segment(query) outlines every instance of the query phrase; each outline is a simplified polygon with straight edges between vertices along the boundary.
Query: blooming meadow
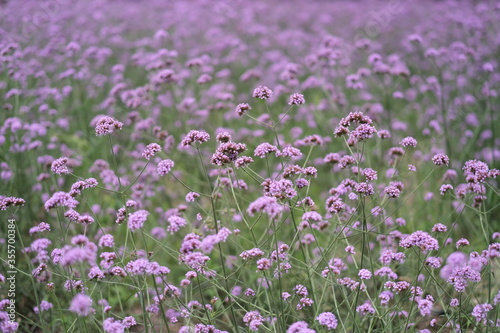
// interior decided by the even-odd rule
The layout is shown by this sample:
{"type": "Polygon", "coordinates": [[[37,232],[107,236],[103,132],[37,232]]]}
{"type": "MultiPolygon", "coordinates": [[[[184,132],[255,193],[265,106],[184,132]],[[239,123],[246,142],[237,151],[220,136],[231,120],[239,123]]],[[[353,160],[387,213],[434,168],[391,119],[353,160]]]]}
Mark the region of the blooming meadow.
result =
{"type": "Polygon", "coordinates": [[[500,332],[500,190],[499,186],[500,132],[500,1],[281,1],[196,0],[192,1],[104,1],[29,0],[0,2],[0,267],[0,331],[5,332],[242,332],[316,333],[320,332],[500,332]]]}

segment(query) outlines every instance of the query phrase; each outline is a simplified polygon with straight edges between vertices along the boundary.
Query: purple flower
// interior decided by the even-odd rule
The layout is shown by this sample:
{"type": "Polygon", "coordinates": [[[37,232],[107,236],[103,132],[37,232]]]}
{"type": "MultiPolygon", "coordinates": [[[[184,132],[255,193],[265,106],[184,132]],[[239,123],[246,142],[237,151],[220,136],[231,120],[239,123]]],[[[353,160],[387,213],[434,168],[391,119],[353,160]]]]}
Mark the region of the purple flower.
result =
{"type": "Polygon", "coordinates": [[[90,188],[96,187],[98,184],[97,180],[93,178],[89,178],[82,181],[78,181],[73,184],[69,193],[73,198],[77,195],[81,194],[82,190],[90,188]]]}
{"type": "Polygon", "coordinates": [[[372,305],[372,303],[368,300],[366,300],[364,304],[358,306],[356,309],[360,316],[365,316],[369,314],[375,314],[375,310],[372,305]]]}
{"type": "Polygon", "coordinates": [[[450,184],[443,184],[440,188],[440,194],[443,195],[448,191],[453,189],[453,186],[450,184]]]}
{"type": "Polygon", "coordinates": [[[125,331],[125,326],[118,320],[113,319],[115,318],[108,318],[103,321],[103,326],[104,332],[109,333],[124,333],[125,331]]]}
{"type": "Polygon", "coordinates": [[[219,145],[216,151],[213,155],[211,159],[211,163],[218,166],[222,166],[228,164],[237,160],[239,154],[243,153],[246,149],[246,145],[242,143],[228,142],[224,142],[219,145]]]}
{"type": "Polygon", "coordinates": [[[88,274],[89,279],[104,279],[104,273],[98,268],[100,267],[95,266],[91,268],[89,273],[88,274]]]}
{"type": "Polygon", "coordinates": [[[417,143],[417,140],[412,137],[405,137],[400,143],[401,146],[406,147],[416,147],[417,143]]]}
{"type": "Polygon", "coordinates": [[[393,293],[389,291],[383,291],[379,296],[380,300],[380,304],[383,306],[387,306],[392,298],[393,298],[393,293]]]}
{"type": "Polygon", "coordinates": [[[255,291],[249,288],[245,290],[244,295],[248,297],[254,297],[256,295],[255,291]]]}
{"type": "Polygon", "coordinates": [[[254,248],[250,250],[246,250],[241,253],[240,256],[243,260],[247,260],[251,258],[259,258],[263,256],[264,254],[264,253],[261,249],[257,248],[254,248]]]}
{"type": "Polygon", "coordinates": [[[54,208],[59,207],[67,207],[72,209],[77,207],[75,206],[77,206],[79,202],[72,197],[69,193],[63,192],[57,192],[53,194],[51,198],[46,201],[44,206],[47,211],[54,208]]]}
{"type": "Polygon", "coordinates": [[[114,132],[122,129],[123,123],[120,122],[109,116],[102,116],[97,122],[95,126],[95,131],[97,136],[99,136],[111,134],[114,132]]]}
{"type": "Polygon", "coordinates": [[[278,148],[277,147],[266,142],[266,143],[259,144],[255,149],[254,153],[254,157],[255,156],[262,158],[266,157],[266,156],[272,152],[278,152],[278,148]]]}
{"type": "Polygon", "coordinates": [[[246,166],[255,161],[250,157],[246,156],[242,156],[237,158],[234,163],[236,168],[241,168],[246,166]]]}
{"type": "MultiPolygon", "coordinates": [[[[0,195],[0,210],[6,210],[8,207],[13,206],[25,206],[23,205],[27,202],[24,199],[15,197],[1,197],[0,195]]],[[[46,209],[48,210],[47,207],[46,205],[46,209]]],[[[65,192],[60,192],[63,193],[65,192]]]]}
{"type": "Polygon", "coordinates": [[[362,182],[355,185],[355,190],[356,192],[361,194],[364,196],[369,196],[374,194],[375,193],[374,189],[372,185],[365,182],[362,182]]]}
{"type": "MultiPolygon", "coordinates": [[[[465,266],[454,268],[453,271],[450,275],[447,280],[448,283],[452,284],[457,292],[464,292],[468,285],[467,281],[477,282],[481,281],[481,276],[479,272],[473,269],[470,266],[466,265],[465,266]]],[[[442,272],[445,269],[443,268],[442,272]]]]}
{"type": "Polygon", "coordinates": [[[186,196],[185,198],[186,202],[193,202],[197,199],[195,198],[201,197],[199,196],[201,195],[196,192],[189,192],[186,196]]]}
{"type": "Polygon", "coordinates": [[[332,196],[328,198],[327,198],[325,206],[329,213],[337,214],[344,210],[346,206],[344,202],[339,198],[336,196],[332,196]]]}
{"type": "Polygon", "coordinates": [[[68,174],[69,172],[69,168],[68,170],[67,164],[69,160],[67,157],[61,157],[61,158],[54,160],[51,166],[51,171],[56,174],[62,175],[63,174],[68,174]]]}
{"type": "Polygon", "coordinates": [[[384,191],[388,196],[392,198],[396,198],[400,196],[401,192],[399,188],[393,185],[392,185],[385,187],[384,191]]]}
{"type": "Polygon", "coordinates": [[[192,269],[199,273],[204,274],[206,273],[206,269],[205,267],[206,263],[211,259],[209,257],[205,255],[200,252],[191,252],[181,256],[180,260],[181,262],[186,264],[187,265],[192,269]]]}
{"type": "Polygon", "coordinates": [[[426,299],[417,299],[418,307],[419,310],[421,315],[424,316],[430,315],[433,306],[433,302],[429,299],[425,298],[426,299]]]}
{"type": "Polygon", "coordinates": [[[428,257],[425,263],[426,265],[431,267],[433,268],[437,268],[441,267],[442,262],[442,258],[438,257],[428,257]]]}
{"type": "Polygon", "coordinates": [[[288,102],[289,105],[301,105],[305,103],[305,100],[303,95],[298,93],[292,93],[294,94],[290,95],[288,102]]]}
{"type": "Polygon", "coordinates": [[[263,196],[259,198],[250,204],[247,210],[248,214],[253,217],[257,213],[266,213],[272,219],[276,218],[281,215],[284,209],[283,206],[278,203],[276,197],[263,196]]]}
{"type": "Polygon", "coordinates": [[[493,309],[493,305],[486,303],[483,304],[479,304],[475,306],[471,314],[475,318],[477,322],[481,322],[484,324],[488,323],[487,322],[487,313],[493,309]]]}
{"type": "Polygon", "coordinates": [[[187,221],[183,218],[179,216],[173,215],[169,217],[168,216],[168,221],[169,225],[166,230],[172,234],[173,234],[180,230],[180,228],[185,226],[186,224],[187,226],[187,221]]]}
{"type": "Polygon", "coordinates": [[[42,311],[47,311],[53,308],[53,304],[49,302],[48,301],[42,300],[40,304],[40,306],[35,306],[34,308],[34,312],[37,314],[42,311]]]}
{"type": "Polygon", "coordinates": [[[132,231],[136,230],[142,227],[143,227],[145,221],[150,213],[148,211],[144,210],[139,210],[129,215],[128,222],[128,228],[132,231]]]}
{"type": "Polygon", "coordinates": [[[70,305],[69,310],[75,313],[79,316],[87,316],[93,313],[92,304],[92,299],[88,296],[82,293],[78,293],[72,300],[70,305]]]}
{"type": "Polygon", "coordinates": [[[181,142],[182,146],[189,146],[193,144],[194,143],[200,144],[209,140],[211,136],[207,133],[202,131],[192,130],[185,136],[185,137],[181,142]]]}
{"type": "Polygon", "coordinates": [[[148,160],[155,155],[156,152],[160,152],[162,150],[160,145],[159,145],[156,143],[152,143],[147,145],[145,150],[143,151],[142,156],[148,160]]]}
{"type": "Polygon", "coordinates": [[[238,115],[238,116],[242,116],[248,111],[252,109],[250,105],[246,103],[242,103],[238,104],[235,111],[238,115]]]}
{"type": "Polygon", "coordinates": [[[289,327],[286,333],[316,333],[316,331],[308,328],[308,324],[306,322],[302,321],[298,321],[289,326],[289,327]]]}
{"type": "Polygon", "coordinates": [[[250,331],[257,331],[259,330],[259,326],[261,326],[264,321],[264,319],[260,314],[258,311],[249,311],[251,312],[247,312],[243,318],[243,322],[244,322],[246,326],[249,326],[250,331]]]}
{"type": "Polygon", "coordinates": [[[447,231],[447,227],[444,225],[440,223],[438,223],[434,225],[432,229],[433,232],[445,232],[447,231]]]}
{"type": "Polygon", "coordinates": [[[324,325],[325,326],[329,329],[336,329],[338,322],[336,317],[333,313],[329,312],[324,312],[320,314],[316,317],[316,319],[320,325],[324,325]]]}
{"type": "Polygon", "coordinates": [[[362,279],[370,279],[372,277],[372,273],[367,269],[363,269],[359,270],[358,276],[362,279]]]}
{"type": "Polygon", "coordinates": [[[129,328],[133,326],[137,325],[137,323],[134,317],[130,316],[127,316],[122,320],[122,324],[127,328],[129,328]]]}
{"type": "Polygon", "coordinates": [[[368,181],[376,180],[377,178],[377,172],[374,170],[370,168],[366,168],[364,169],[363,169],[362,173],[366,178],[367,182],[368,181]]]}
{"type": "Polygon", "coordinates": [[[469,241],[467,239],[463,238],[462,238],[456,242],[456,245],[457,249],[461,247],[467,246],[470,245],[469,241]]]}
{"type": "Polygon", "coordinates": [[[449,163],[450,161],[448,156],[444,154],[436,154],[432,159],[433,163],[437,166],[445,165],[449,165],[449,163]]]}
{"type": "Polygon", "coordinates": [[[463,169],[467,182],[473,182],[477,183],[482,182],[489,176],[489,168],[487,164],[481,161],[475,160],[469,160],[464,164],[463,169]]]}
{"type": "Polygon", "coordinates": [[[273,96],[273,91],[266,86],[258,86],[258,87],[254,89],[252,97],[257,98],[264,100],[268,99],[273,96]]]}
{"type": "Polygon", "coordinates": [[[371,125],[367,124],[361,124],[352,131],[349,134],[349,139],[354,143],[366,140],[367,139],[372,138],[375,133],[377,132],[375,128],[371,125]]]}
{"type": "Polygon", "coordinates": [[[157,171],[158,175],[163,176],[169,173],[174,166],[175,165],[173,161],[169,159],[165,159],[167,160],[160,161],[157,166],[157,171]]]}
{"type": "Polygon", "coordinates": [[[298,159],[302,156],[302,152],[297,148],[293,147],[284,147],[281,152],[278,152],[277,151],[276,156],[283,157],[287,157],[293,159],[298,159]]]}
{"type": "Polygon", "coordinates": [[[151,263],[148,259],[141,258],[136,260],[128,262],[125,268],[127,272],[131,275],[165,275],[171,272],[166,266],[161,266],[156,262],[152,261],[151,263]]]}
{"type": "Polygon", "coordinates": [[[400,241],[400,246],[405,248],[409,248],[413,246],[419,247],[424,252],[432,250],[438,250],[439,248],[438,241],[427,233],[422,231],[417,231],[407,236],[400,241]]]}
{"type": "Polygon", "coordinates": [[[100,247],[113,247],[114,245],[114,237],[110,234],[106,234],[100,237],[98,244],[100,247]]]}

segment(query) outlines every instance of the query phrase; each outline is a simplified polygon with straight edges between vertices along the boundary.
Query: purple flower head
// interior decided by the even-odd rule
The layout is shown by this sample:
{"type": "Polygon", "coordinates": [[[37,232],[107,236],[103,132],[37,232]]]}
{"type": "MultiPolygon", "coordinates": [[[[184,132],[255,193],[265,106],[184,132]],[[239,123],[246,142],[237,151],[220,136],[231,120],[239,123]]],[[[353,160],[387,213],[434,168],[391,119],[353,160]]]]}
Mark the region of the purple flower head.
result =
{"type": "Polygon", "coordinates": [[[484,324],[488,323],[487,322],[487,313],[493,309],[493,307],[491,304],[485,303],[483,304],[479,304],[475,306],[472,312],[472,316],[476,319],[476,322],[481,322],[484,324]]]}
{"type": "Polygon", "coordinates": [[[354,141],[354,143],[366,140],[367,139],[372,138],[375,133],[377,132],[374,126],[367,124],[361,124],[352,131],[349,134],[349,139],[354,141]]]}
{"type": "Polygon", "coordinates": [[[77,207],[75,206],[77,206],[79,202],[72,197],[69,193],[63,192],[56,192],[45,203],[44,207],[48,211],[51,209],[58,207],[67,207],[72,209],[77,207]]]}
{"type": "Polygon", "coordinates": [[[289,326],[289,327],[286,333],[316,333],[316,331],[312,329],[308,328],[308,324],[306,322],[302,321],[298,321],[289,326]]]}
{"type": "Polygon", "coordinates": [[[452,190],[453,188],[454,187],[450,184],[443,184],[440,188],[440,194],[443,195],[448,191],[452,190]]]}
{"type": "Polygon", "coordinates": [[[372,303],[368,300],[366,300],[364,304],[360,305],[356,308],[356,310],[359,314],[361,317],[371,314],[375,314],[375,310],[372,305],[372,303]]]}
{"type": "Polygon", "coordinates": [[[157,262],[151,261],[141,258],[136,260],[128,262],[125,268],[127,272],[131,275],[165,275],[170,273],[170,270],[164,266],[160,266],[157,262]]]}
{"type": "Polygon", "coordinates": [[[246,103],[241,103],[237,105],[235,112],[236,112],[239,117],[243,116],[244,114],[252,109],[250,105],[246,103]]]}
{"type": "Polygon", "coordinates": [[[417,140],[412,137],[405,137],[400,143],[401,146],[406,147],[416,147],[417,143],[417,140]]]}
{"type": "Polygon", "coordinates": [[[284,209],[283,206],[278,203],[276,197],[263,196],[259,198],[250,204],[247,211],[250,216],[254,216],[257,213],[266,213],[272,219],[276,218],[281,215],[284,209]]]}
{"type": "Polygon", "coordinates": [[[243,322],[244,322],[246,326],[249,326],[250,331],[258,331],[260,326],[262,325],[264,321],[264,317],[262,317],[258,311],[249,311],[251,312],[247,312],[243,318],[243,322]]]}
{"type": "Polygon", "coordinates": [[[372,185],[365,182],[362,182],[355,185],[355,190],[356,192],[361,194],[364,196],[369,196],[374,194],[375,193],[374,189],[372,185]]]}
{"type": "Polygon", "coordinates": [[[264,100],[268,99],[273,96],[273,91],[266,86],[258,86],[258,87],[254,89],[252,97],[257,98],[264,100]]]}
{"type": "Polygon", "coordinates": [[[432,229],[433,232],[446,232],[447,230],[447,228],[444,224],[438,223],[434,225],[432,229]]]}
{"type": "Polygon", "coordinates": [[[425,264],[433,268],[437,268],[441,267],[442,262],[442,258],[438,257],[428,257],[425,264]]]}
{"type": "Polygon", "coordinates": [[[362,174],[366,177],[367,181],[376,180],[377,180],[377,172],[374,170],[370,168],[365,168],[364,170],[363,168],[362,174]]]}
{"type": "Polygon", "coordinates": [[[181,142],[182,146],[189,146],[194,144],[192,143],[200,144],[209,140],[211,136],[207,133],[202,131],[192,130],[191,130],[185,137],[181,142]]]}
{"type": "Polygon", "coordinates": [[[254,157],[255,156],[262,158],[266,157],[266,156],[272,152],[278,152],[278,148],[277,147],[266,142],[266,143],[259,144],[255,149],[254,153],[254,157]]]}
{"type": "Polygon", "coordinates": [[[215,165],[222,166],[228,164],[237,160],[238,156],[246,150],[246,145],[242,143],[237,143],[228,141],[230,142],[224,142],[220,144],[216,151],[213,155],[211,159],[211,163],[215,165]]]}
{"type": "Polygon", "coordinates": [[[99,240],[98,245],[101,247],[113,247],[114,245],[114,237],[110,234],[106,234],[102,236],[101,236],[99,240]]]}
{"type": "Polygon", "coordinates": [[[53,304],[47,301],[43,300],[42,300],[40,304],[40,306],[36,306],[34,307],[34,311],[37,315],[39,312],[46,311],[47,311],[53,308],[53,304]]]}
{"type": "Polygon", "coordinates": [[[200,194],[196,192],[189,192],[186,196],[185,198],[186,202],[193,202],[197,199],[196,198],[200,197],[200,194]]]}
{"type": "Polygon", "coordinates": [[[324,325],[325,326],[329,329],[336,329],[338,324],[337,318],[336,317],[333,313],[329,312],[323,312],[316,317],[316,319],[320,325],[324,325]]]}
{"type": "Polygon", "coordinates": [[[370,279],[372,277],[372,273],[367,269],[363,269],[359,270],[358,276],[362,279],[370,279]]]}
{"type": "Polygon", "coordinates": [[[445,165],[449,165],[449,163],[450,161],[448,156],[444,154],[436,154],[432,159],[433,163],[437,166],[445,165]]]}
{"type": "Polygon", "coordinates": [[[325,205],[329,213],[336,214],[340,213],[341,211],[345,209],[346,205],[338,196],[332,196],[328,198],[327,199],[325,205]]]}
{"type": "Polygon", "coordinates": [[[401,192],[399,188],[398,187],[393,185],[388,185],[390,186],[385,187],[384,191],[388,196],[392,198],[396,198],[400,196],[401,192]]]}
{"type": "Polygon", "coordinates": [[[456,242],[456,247],[457,249],[465,246],[469,246],[470,244],[468,240],[464,238],[462,238],[456,242]]]}
{"type": "Polygon", "coordinates": [[[142,156],[148,160],[155,155],[156,152],[160,152],[162,150],[160,145],[159,145],[156,143],[152,143],[147,145],[145,150],[143,151],[142,156]]]}
{"type": "Polygon", "coordinates": [[[114,132],[122,129],[123,123],[120,122],[109,116],[102,116],[97,122],[95,126],[95,131],[97,136],[108,135],[113,133],[114,132]]]}
{"type": "Polygon", "coordinates": [[[167,159],[159,162],[157,166],[157,171],[158,175],[163,176],[169,173],[174,166],[175,164],[172,160],[168,159],[167,159]]]}
{"type": "Polygon", "coordinates": [[[89,178],[82,181],[78,181],[73,184],[69,193],[73,198],[77,195],[81,194],[81,192],[85,189],[96,187],[98,184],[97,180],[93,178],[89,178]]]}
{"type": "Polygon", "coordinates": [[[439,248],[438,241],[427,233],[422,231],[417,231],[407,236],[400,241],[400,246],[405,248],[409,248],[413,246],[419,247],[423,251],[425,252],[433,250],[438,250],[439,248]]]}
{"type": "Polygon", "coordinates": [[[305,100],[303,95],[298,93],[292,93],[294,94],[290,95],[288,102],[289,105],[301,105],[305,103],[305,100]]]}
{"type": "Polygon", "coordinates": [[[259,258],[263,256],[264,254],[264,253],[261,249],[257,248],[254,248],[250,250],[246,250],[241,253],[240,256],[243,260],[247,260],[251,258],[259,258]]]}
{"type": "Polygon", "coordinates": [[[122,320],[122,324],[127,328],[129,328],[133,326],[137,325],[137,323],[134,317],[130,316],[127,316],[122,320]]]}
{"type": "Polygon", "coordinates": [[[51,167],[51,171],[56,174],[62,175],[63,174],[68,174],[69,172],[69,168],[68,170],[67,164],[69,161],[70,160],[66,157],[62,157],[53,161],[51,167]]]}
{"type": "Polygon", "coordinates": [[[132,231],[136,230],[142,227],[143,227],[144,224],[147,218],[150,213],[148,211],[144,210],[139,210],[129,215],[128,222],[128,228],[132,231]]]}
{"type": "Polygon", "coordinates": [[[92,299],[88,296],[82,293],[78,293],[72,300],[70,304],[69,310],[75,313],[79,316],[87,316],[93,313],[92,304],[92,299]]]}
{"type": "Polygon", "coordinates": [[[108,318],[103,321],[103,326],[104,332],[109,333],[121,333],[125,332],[125,326],[118,320],[113,319],[115,318],[108,318]]]}
{"type": "Polygon", "coordinates": [[[467,182],[473,182],[477,183],[482,182],[489,176],[489,168],[487,164],[481,161],[475,160],[469,160],[464,164],[463,169],[467,182]]]}
{"type": "MultiPolygon", "coordinates": [[[[23,205],[27,202],[24,199],[15,197],[1,197],[0,195],[0,210],[6,210],[8,207],[13,206],[25,206],[23,205]]],[[[79,202],[76,202],[75,207],[76,205],[79,202]]],[[[46,205],[46,209],[48,210],[47,207],[46,205]]],[[[63,193],[65,192],[60,192],[63,193]]]]}

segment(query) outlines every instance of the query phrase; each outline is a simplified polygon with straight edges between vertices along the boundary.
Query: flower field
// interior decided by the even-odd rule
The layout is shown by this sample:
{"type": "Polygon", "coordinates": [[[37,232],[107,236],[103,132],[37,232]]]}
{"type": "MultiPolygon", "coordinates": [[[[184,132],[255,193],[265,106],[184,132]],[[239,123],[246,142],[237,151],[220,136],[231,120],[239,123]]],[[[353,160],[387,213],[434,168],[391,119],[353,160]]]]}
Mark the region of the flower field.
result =
{"type": "Polygon", "coordinates": [[[259,332],[290,333],[363,332],[500,332],[500,15],[500,1],[350,1],[134,0],[44,0],[0,1],[0,332],[165,332],[172,333],[259,332]]]}

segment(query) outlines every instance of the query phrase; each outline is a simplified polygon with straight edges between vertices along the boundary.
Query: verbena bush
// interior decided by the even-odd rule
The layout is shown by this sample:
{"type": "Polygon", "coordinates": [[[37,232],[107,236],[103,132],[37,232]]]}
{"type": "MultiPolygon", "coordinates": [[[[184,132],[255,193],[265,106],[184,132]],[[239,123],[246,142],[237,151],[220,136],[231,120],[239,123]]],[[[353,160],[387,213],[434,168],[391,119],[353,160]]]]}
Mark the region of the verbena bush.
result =
{"type": "Polygon", "coordinates": [[[167,2],[89,1],[72,4],[46,1],[9,2],[0,6],[4,16],[0,24],[0,92],[2,107],[0,134],[2,265],[0,292],[0,329],[4,332],[328,332],[498,332],[500,295],[498,280],[500,249],[498,166],[500,151],[495,129],[498,123],[498,71],[500,6],[492,2],[390,2],[295,2],[181,1],[167,2]]]}

